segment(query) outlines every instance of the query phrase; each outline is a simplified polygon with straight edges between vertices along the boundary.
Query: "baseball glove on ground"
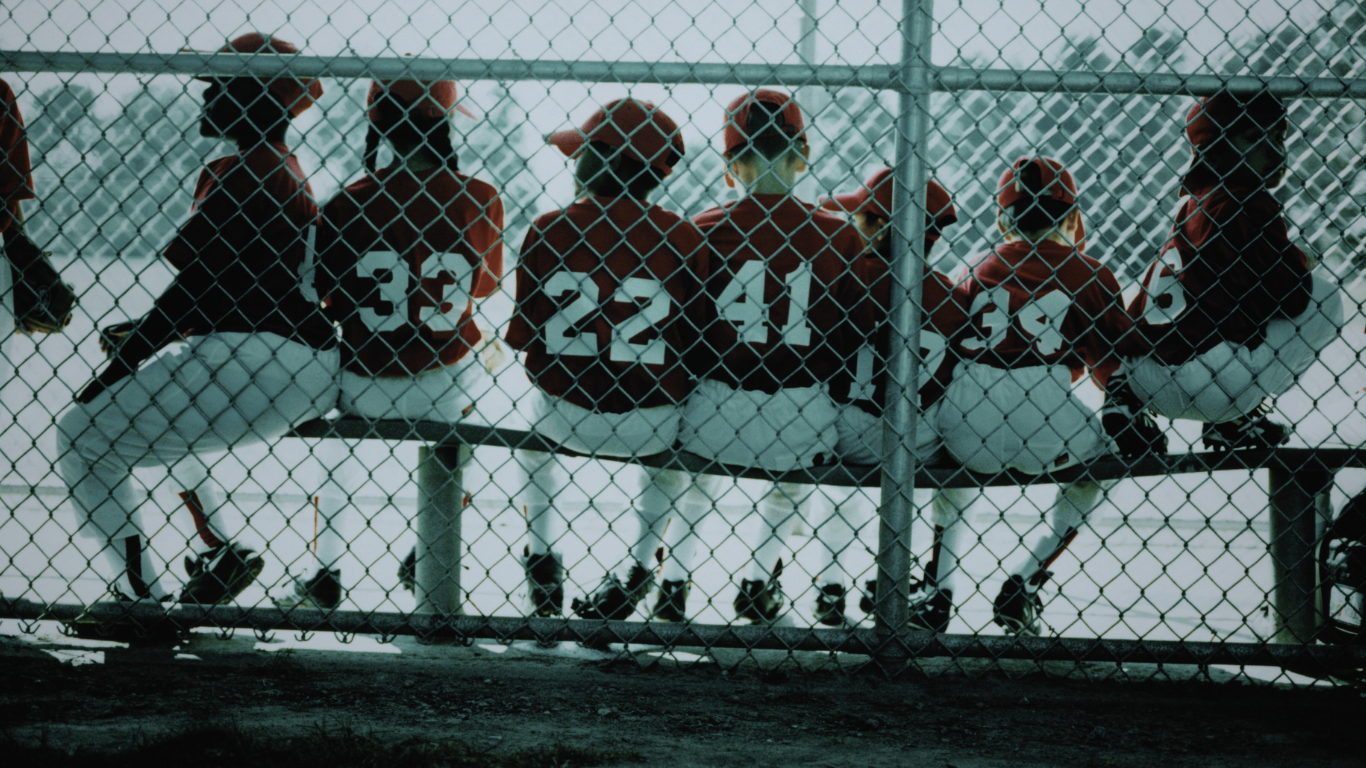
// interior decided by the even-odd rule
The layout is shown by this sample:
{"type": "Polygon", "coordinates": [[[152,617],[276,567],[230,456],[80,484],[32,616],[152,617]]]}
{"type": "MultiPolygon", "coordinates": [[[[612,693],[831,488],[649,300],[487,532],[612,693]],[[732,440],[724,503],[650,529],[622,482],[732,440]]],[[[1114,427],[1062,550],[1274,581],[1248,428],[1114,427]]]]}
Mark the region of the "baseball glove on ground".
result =
{"type": "Polygon", "coordinates": [[[38,258],[31,259],[24,267],[12,266],[14,279],[14,311],[17,331],[27,334],[45,334],[59,332],[70,324],[77,301],[76,293],[71,285],[64,282],[50,262],[50,253],[45,252],[38,258]]]}

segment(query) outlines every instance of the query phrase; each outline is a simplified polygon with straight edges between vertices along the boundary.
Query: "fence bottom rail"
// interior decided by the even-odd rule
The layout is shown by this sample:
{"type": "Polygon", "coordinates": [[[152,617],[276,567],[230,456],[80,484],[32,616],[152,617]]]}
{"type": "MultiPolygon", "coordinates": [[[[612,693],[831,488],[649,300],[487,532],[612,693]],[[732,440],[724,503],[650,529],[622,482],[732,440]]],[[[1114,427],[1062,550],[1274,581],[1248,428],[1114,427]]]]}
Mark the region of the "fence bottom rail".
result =
{"type": "Polygon", "coordinates": [[[841,629],[747,625],[741,626],[478,616],[238,607],[230,606],[161,608],[151,605],[104,602],[87,606],[0,599],[0,619],[117,622],[148,626],[168,619],[181,628],[202,627],[249,629],[259,631],[331,632],[346,635],[414,636],[431,641],[487,639],[585,642],[598,645],[613,643],[658,646],[850,653],[909,660],[939,657],[1106,663],[1265,666],[1288,668],[1312,676],[1366,668],[1366,645],[1341,645],[959,635],[907,630],[890,637],[871,628],[841,629]]]}

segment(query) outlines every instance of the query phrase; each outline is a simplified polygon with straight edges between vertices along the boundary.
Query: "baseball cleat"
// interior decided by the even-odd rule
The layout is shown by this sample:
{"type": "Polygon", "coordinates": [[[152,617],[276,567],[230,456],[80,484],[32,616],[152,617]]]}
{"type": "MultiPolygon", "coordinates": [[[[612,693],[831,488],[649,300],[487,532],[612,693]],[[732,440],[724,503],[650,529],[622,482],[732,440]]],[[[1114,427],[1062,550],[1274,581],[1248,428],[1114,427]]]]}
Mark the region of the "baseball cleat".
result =
{"type": "Polygon", "coordinates": [[[296,578],[293,582],[293,594],[276,600],[277,607],[285,608],[301,607],[328,610],[336,608],[341,602],[343,595],[339,569],[320,568],[312,577],[306,580],[296,578]]]}
{"type": "Polygon", "coordinates": [[[827,584],[819,587],[816,596],[815,617],[819,623],[827,626],[838,627],[844,626],[846,622],[845,610],[846,606],[846,590],[842,584],[827,584]]]}
{"type": "Polygon", "coordinates": [[[624,584],[617,574],[609,573],[595,592],[582,600],[575,598],[572,604],[572,609],[575,614],[585,619],[623,620],[629,618],[635,611],[638,604],[649,592],[653,585],[653,573],[645,568],[638,562],[633,562],[624,584]]]}
{"type": "Polygon", "coordinates": [[[1106,433],[1114,442],[1118,454],[1125,458],[1137,458],[1149,453],[1164,454],[1168,451],[1168,439],[1144,405],[1133,392],[1126,379],[1120,374],[1114,374],[1106,385],[1106,400],[1100,412],[1102,425],[1106,433]]]}
{"type": "Polygon", "coordinates": [[[875,579],[866,581],[860,595],[859,608],[865,614],[872,615],[875,609],[877,586],[877,581],[875,579]]]}
{"type": "Polygon", "coordinates": [[[1202,442],[1206,449],[1216,451],[1229,451],[1241,449],[1264,449],[1283,445],[1289,442],[1290,434],[1289,427],[1270,418],[1273,409],[1263,403],[1247,414],[1229,421],[1203,425],[1202,442]]]}
{"type": "MultiPolygon", "coordinates": [[[[1008,633],[1023,636],[1038,636],[1042,609],[1042,600],[1037,587],[1031,591],[1023,576],[1011,575],[1003,585],[994,602],[994,623],[1005,628],[1008,633]]],[[[1045,572],[1039,586],[1052,574],[1045,572]]]]}
{"type": "Polygon", "coordinates": [[[940,633],[947,632],[952,612],[952,591],[933,588],[929,588],[912,597],[909,606],[907,624],[909,628],[940,633]]]}
{"type": "Polygon", "coordinates": [[[754,623],[770,623],[777,619],[785,604],[785,599],[779,582],[775,576],[766,582],[758,580],[743,580],[734,601],[733,606],[738,618],[746,619],[754,623]]]}
{"type": "Polygon", "coordinates": [[[533,556],[527,548],[524,552],[523,563],[527,580],[528,616],[536,618],[555,618],[563,615],[564,595],[563,583],[564,577],[561,556],[553,551],[533,556]]]}
{"type": "MultiPolygon", "coordinates": [[[[96,640],[127,643],[131,645],[171,645],[179,643],[181,638],[180,628],[166,615],[151,621],[123,617],[110,621],[101,621],[84,612],[75,619],[63,622],[63,632],[69,636],[87,640],[96,640]]],[[[129,605],[139,601],[111,587],[109,600],[129,605]]],[[[166,605],[175,599],[168,594],[156,602],[166,605]]],[[[139,598],[146,601],[151,598],[139,598]]]]}
{"type": "Polygon", "coordinates": [[[416,547],[414,546],[406,556],[401,563],[398,570],[398,579],[401,587],[410,592],[415,592],[416,580],[416,547]]]}
{"type": "Polygon", "coordinates": [[[185,558],[185,567],[189,578],[180,596],[180,602],[189,604],[214,605],[230,602],[244,591],[260,575],[264,566],[263,559],[252,550],[229,542],[198,556],[185,558]]]}
{"type": "Polygon", "coordinates": [[[679,622],[687,622],[686,606],[690,589],[688,580],[666,580],[662,582],[651,618],[658,621],[679,622]]]}

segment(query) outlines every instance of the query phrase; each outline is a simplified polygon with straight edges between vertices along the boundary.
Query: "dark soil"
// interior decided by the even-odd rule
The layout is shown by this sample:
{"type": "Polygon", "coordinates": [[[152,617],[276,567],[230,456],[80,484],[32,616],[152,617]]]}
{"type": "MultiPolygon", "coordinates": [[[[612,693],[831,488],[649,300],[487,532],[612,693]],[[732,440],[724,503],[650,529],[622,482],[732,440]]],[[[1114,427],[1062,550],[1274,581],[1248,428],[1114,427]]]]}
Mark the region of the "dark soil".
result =
{"type": "Polygon", "coordinates": [[[1301,687],[1212,680],[1191,670],[1125,670],[1109,667],[926,663],[891,680],[799,654],[717,654],[701,664],[627,653],[608,658],[569,649],[564,658],[511,649],[427,647],[401,640],[381,654],[321,650],[256,651],[250,637],[222,641],[206,635],[176,649],[102,646],[102,664],[62,662],[95,646],[65,646],[58,637],[0,637],[0,760],[9,765],[249,766],[519,766],[663,765],[676,766],[958,766],[1366,766],[1360,727],[1366,710],[1361,694],[1351,688],[1301,687]]]}

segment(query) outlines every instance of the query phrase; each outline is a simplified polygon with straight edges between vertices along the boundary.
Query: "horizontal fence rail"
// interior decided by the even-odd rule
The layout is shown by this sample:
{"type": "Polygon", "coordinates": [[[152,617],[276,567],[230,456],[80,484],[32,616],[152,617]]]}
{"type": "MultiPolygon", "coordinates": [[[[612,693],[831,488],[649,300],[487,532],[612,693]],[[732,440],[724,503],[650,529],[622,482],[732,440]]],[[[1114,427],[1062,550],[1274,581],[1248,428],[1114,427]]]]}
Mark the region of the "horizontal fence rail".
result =
{"type": "MultiPolygon", "coordinates": [[[[476,59],[437,59],[422,57],[291,56],[256,56],[215,53],[100,53],[0,50],[0,71],[202,76],[251,74],[278,76],[394,79],[399,78],[519,81],[568,81],[592,83],[627,83],[777,85],[793,88],[816,86],[830,88],[854,87],[906,92],[896,65],[787,65],[711,63],[476,59]]],[[[1313,78],[1125,72],[1068,72],[927,66],[929,89],[938,92],[981,91],[1005,92],[1176,95],[1206,95],[1222,91],[1237,93],[1269,92],[1284,97],[1366,99],[1366,78],[1313,78]]]]}

